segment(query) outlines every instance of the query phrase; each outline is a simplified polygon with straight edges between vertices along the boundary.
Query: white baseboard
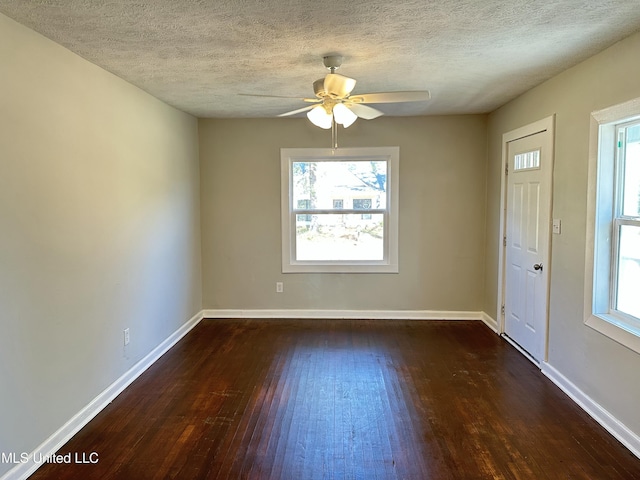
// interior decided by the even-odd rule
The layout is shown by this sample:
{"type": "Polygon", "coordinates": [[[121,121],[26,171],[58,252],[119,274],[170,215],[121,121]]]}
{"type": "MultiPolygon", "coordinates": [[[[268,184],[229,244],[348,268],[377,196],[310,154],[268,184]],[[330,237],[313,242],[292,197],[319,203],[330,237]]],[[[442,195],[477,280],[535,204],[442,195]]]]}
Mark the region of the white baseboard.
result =
{"type": "Polygon", "coordinates": [[[234,318],[261,319],[271,318],[276,319],[379,319],[402,320],[484,320],[484,312],[474,311],[445,311],[423,310],[335,310],[313,309],[209,309],[203,311],[204,318],[213,319],[234,318]]]}
{"type": "Polygon", "coordinates": [[[480,320],[495,333],[498,333],[498,325],[496,320],[494,319],[489,315],[484,312],[481,312],[481,316],[480,320]]]}
{"type": "Polygon", "coordinates": [[[57,431],[32,452],[29,455],[28,461],[17,465],[0,478],[0,480],[25,480],[41,466],[42,462],[36,463],[33,458],[42,459],[53,454],[72,438],[76,433],[86,425],[125,389],[183,337],[203,319],[202,310],[183,325],[100,394],[74,416],[57,431]]]}
{"type": "Polygon", "coordinates": [[[633,432],[569,380],[550,364],[543,362],[541,371],[546,376],[563,391],[587,413],[635,455],[640,458],[640,436],[633,432]]]}

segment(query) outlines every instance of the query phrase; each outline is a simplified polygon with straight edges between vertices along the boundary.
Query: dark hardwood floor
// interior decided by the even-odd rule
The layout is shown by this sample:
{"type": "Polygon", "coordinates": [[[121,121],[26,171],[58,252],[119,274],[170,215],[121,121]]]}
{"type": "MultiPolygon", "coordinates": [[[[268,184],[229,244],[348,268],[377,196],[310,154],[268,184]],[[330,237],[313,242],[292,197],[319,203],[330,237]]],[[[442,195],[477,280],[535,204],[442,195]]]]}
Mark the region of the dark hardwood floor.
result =
{"type": "Polygon", "coordinates": [[[304,320],[204,320],[58,452],[98,461],[93,464],[45,464],[30,478],[35,479],[326,479],[456,479],[640,479],[640,462],[514,349],[479,322],[304,320]]]}

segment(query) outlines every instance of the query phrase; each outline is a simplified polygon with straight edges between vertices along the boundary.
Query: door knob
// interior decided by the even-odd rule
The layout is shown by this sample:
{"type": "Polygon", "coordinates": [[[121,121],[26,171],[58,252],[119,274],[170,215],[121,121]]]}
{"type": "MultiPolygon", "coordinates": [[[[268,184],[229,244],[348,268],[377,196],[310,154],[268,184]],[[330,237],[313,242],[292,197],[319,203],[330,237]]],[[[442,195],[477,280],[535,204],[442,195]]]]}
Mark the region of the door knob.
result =
{"type": "Polygon", "coordinates": [[[543,269],[543,265],[540,263],[538,263],[533,265],[534,270],[538,271],[542,271],[543,269]]]}

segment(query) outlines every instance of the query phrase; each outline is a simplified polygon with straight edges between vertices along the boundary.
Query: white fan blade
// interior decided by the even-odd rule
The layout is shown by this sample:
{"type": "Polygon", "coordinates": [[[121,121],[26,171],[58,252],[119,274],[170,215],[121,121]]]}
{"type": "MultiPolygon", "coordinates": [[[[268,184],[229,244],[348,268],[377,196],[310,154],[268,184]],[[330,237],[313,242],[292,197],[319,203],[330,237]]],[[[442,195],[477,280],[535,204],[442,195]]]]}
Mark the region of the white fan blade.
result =
{"type": "Polygon", "coordinates": [[[339,74],[331,73],[326,75],[324,82],[324,89],[327,94],[335,98],[344,98],[348,96],[355,86],[356,80],[339,74]]]}
{"type": "Polygon", "coordinates": [[[356,104],[346,103],[347,107],[351,109],[359,118],[362,118],[367,120],[374,119],[384,114],[383,112],[371,107],[364,105],[360,104],[356,104]]]}
{"type": "Polygon", "coordinates": [[[316,103],[321,101],[321,99],[315,98],[307,98],[291,96],[270,95],[258,94],[253,94],[239,93],[236,95],[245,96],[255,97],[268,98],[276,98],[291,99],[295,99],[306,102],[311,103],[316,103]]]}
{"type": "Polygon", "coordinates": [[[310,105],[312,106],[308,106],[295,110],[291,111],[281,114],[278,115],[278,117],[283,117],[293,115],[304,112],[310,110],[316,106],[317,105],[310,105]]]}
{"type": "Polygon", "coordinates": [[[426,90],[424,91],[414,91],[392,92],[376,93],[360,94],[349,97],[349,100],[355,103],[397,103],[406,102],[425,101],[430,99],[430,92],[426,90]]]}

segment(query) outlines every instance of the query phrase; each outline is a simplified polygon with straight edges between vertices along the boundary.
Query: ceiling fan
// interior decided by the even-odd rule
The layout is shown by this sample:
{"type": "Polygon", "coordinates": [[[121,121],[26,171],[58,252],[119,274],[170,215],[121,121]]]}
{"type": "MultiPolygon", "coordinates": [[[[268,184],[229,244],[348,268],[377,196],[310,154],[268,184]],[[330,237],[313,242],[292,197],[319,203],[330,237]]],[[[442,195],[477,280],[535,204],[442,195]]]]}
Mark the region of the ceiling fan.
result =
{"type": "Polygon", "coordinates": [[[393,103],[424,101],[431,99],[429,90],[417,91],[406,91],[359,94],[351,94],[356,84],[356,80],[339,74],[335,73],[342,63],[343,57],[339,55],[329,55],[323,57],[324,65],[331,72],[323,78],[316,80],[313,84],[315,98],[301,98],[302,101],[315,104],[284,113],[277,116],[282,117],[298,114],[306,111],[309,119],[313,124],[324,129],[331,129],[334,123],[341,124],[345,128],[351,125],[357,118],[374,119],[384,114],[380,111],[366,104],[393,103]]]}

